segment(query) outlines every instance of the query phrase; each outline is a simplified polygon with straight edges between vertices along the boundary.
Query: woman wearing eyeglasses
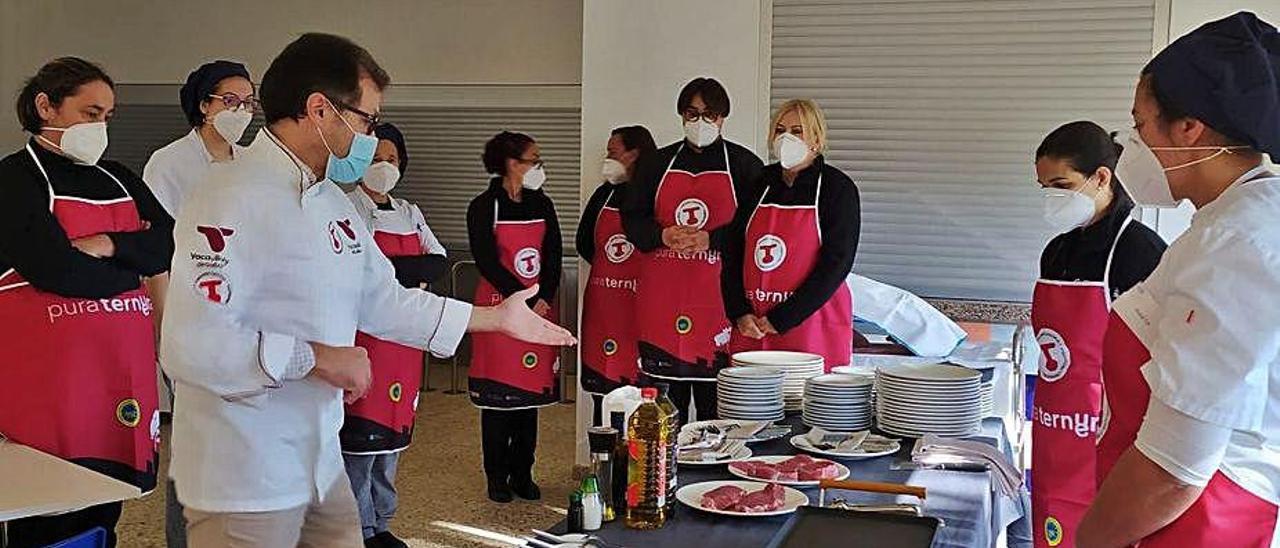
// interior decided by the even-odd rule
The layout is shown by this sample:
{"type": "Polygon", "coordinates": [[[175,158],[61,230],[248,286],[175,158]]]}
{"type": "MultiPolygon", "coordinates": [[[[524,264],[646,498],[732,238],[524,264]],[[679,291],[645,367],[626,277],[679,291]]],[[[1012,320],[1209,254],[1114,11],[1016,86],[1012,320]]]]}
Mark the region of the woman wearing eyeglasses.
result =
{"type": "MultiPolygon", "coordinates": [[[[252,120],[256,103],[250,75],[245,65],[232,61],[216,60],[205,64],[190,73],[179,93],[181,107],[192,131],[153,153],[143,170],[143,178],[158,200],[171,216],[176,216],[185,197],[206,178],[216,164],[232,161],[243,148],[237,144],[252,120]]],[[[172,481],[166,483],[166,542],[172,548],[185,546],[185,520],[172,481]]],[[[162,313],[169,280],[166,274],[147,281],[148,289],[156,303],[158,315],[162,313]]]]}
{"type": "Polygon", "coordinates": [[[184,197],[207,176],[214,164],[232,160],[242,148],[237,144],[252,121],[256,103],[251,77],[245,65],[232,61],[218,60],[203,65],[191,73],[180,90],[181,107],[192,130],[184,136],[154,152],[144,168],[143,178],[170,214],[176,215],[184,197]]]}
{"type": "MultiPolygon", "coordinates": [[[[482,276],[473,301],[476,306],[494,306],[526,287],[539,286],[538,292],[526,302],[533,311],[547,319],[556,317],[552,305],[560,282],[562,243],[558,219],[550,198],[541,190],[546,178],[539,146],[529,135],[504,131],[486,142],[483,158],[484,167],[492,176],[487,189],[471,201],[466,218],[471,252],[482,276]]],[[[496,502],[511,502],[513,493],[528,501],[540,499],[540,490],[531,477],[536,445],[538,409],[559,401],[559,349],[553,346],[524,342],[499,333],[474,333],[469,374],[469,390],[473,404],[480,408],[484,467],[488,482],[488,497],[496,502]]]]}
{"type": "Polygon", "coordinates": [[[749,213],[757,200],[762,161],[748,149],[723,139],[720,131],[731,110],[727,92],[717,80],[699,77],[689,82],[677,96],[677,114],[683,118],[685,138],[641,159],[622,211],[624,229],[629,240],[646,255],[638,283],[637,310],[640,368],[648,377],[668,381],[682,423],[687,423],[689,402],[695,399],[699,419],[716,418],[715,380],[719,370],[729,364],[727,351],[731,327],[721,295],[721,253],[739,222],[740,211],[749,213]]]}

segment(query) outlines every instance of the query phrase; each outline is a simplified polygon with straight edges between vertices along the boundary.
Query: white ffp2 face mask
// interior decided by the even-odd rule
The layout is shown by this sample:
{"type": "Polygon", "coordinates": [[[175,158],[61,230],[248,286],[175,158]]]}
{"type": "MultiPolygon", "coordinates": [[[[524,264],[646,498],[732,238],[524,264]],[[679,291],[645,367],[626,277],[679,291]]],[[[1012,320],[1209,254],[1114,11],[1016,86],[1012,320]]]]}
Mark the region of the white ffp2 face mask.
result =
{"type": "Polygon", "coordinates": [[[543,166],[539,165],[527,171],[523,175],[521,184],[523,188],[531,190],[537,190],[541,188],[545,182],[546,176],[543,166]]]}
{"type": "Polygon", "coordinates": [[[627,168],[620,162],[611,158],[607,158],[602,162],[601,173],[603,178],[611,184],[618,184],[626,181],[627,168]]]}
{"type": "Polygon", "coordinates": [[[238,143],[251,123],[253,118],[253,113],[248,110],[223,110],[214,115],[212,119],[212,123],[217,133],[228,143],[233,144],[238,143]]]}
{"type": "Polygon", "coordinates": [[[773,144],[774,154],[779,160],[780,165],[784,169],[790,169],[802,164],[807,158],[810,151],[807,143],[795,135],[788,133],[782,133],[775,139],[773,144]]]}
{"type": "Polygon", "coordinates": [[[701,148],[708,146],[715,142],[720,136],[720,127],[701,118],[699,118],[691,122],[685,122],[684,127],[685,137],[688,142],[696,147],[701,148]]]}
{"type": "Polygon", "coordinates": [[[1120,142],[1123,147],[1114,172],[1122,185],[1138,205],[1168,208],[1176,207],[1181,200],[1173,198],[1167,177],[1167,173],[1209,161],[1225,154],[1231,154],[1233,150],[1250,148],[1245,146],[1148,147],[1135,130],[1125,133],[1120,142]],[[1209,156],[1167,168],[1163,167],[1154,152],[1158,151],[1214,151],[1209,156]]]}
{"type": "Polygon", "coordinates": [[[362,179],[365,186],[376,193],[383,194],[389,193],[396,185],[400,178],[400,171],[395,165],[385,161],[373,163],[365,172],[362,179]]]}
{"type": "Polygon", "coordinates": [[[1054,188],[1043,188],[1043,215],[1046,222],[1056,233],[1064,233],[1084,225],[1094,216],[1096,208],[1096,194],[1102,190],[1100,186],[1092,196],[1074,190],[1054,188]]]}
{"type": "Polygon", "coordinates": [[[53,131],[63,133],[59,145],[43,137],[38,138],[60,150],[63,155],[78,163],[86,165],[96,165],[108,146],[107,122],[89,122],[76,124],[66,128],[46,127],[40,128],[45,131],[53,131]]]}

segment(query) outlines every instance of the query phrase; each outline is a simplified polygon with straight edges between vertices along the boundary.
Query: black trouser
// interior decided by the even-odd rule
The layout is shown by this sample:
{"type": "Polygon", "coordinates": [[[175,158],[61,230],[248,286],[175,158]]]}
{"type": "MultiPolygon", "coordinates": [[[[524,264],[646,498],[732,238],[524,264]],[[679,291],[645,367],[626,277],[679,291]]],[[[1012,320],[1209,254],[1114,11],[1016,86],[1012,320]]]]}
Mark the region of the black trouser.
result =
{"type": "Polygon", "coordinates": [[[679,381],[660,379],[655,379],[654,382],[665,382],[669,384],[669,396],[679,412],[681,425],[691,423],[689,409],[691,400],[696,403],[698,420],[711,420],[717,418],[717,402],[716,381],[679,381]]]}
{"type": "Polygon", "coordinates": [[[534,462],[538,425],[538,409],[510,410],[481,409],[481,429],[483,450],[484,468],[489,483],[519,485],[532,481],[532,469],[534,462]]]}
{"type": "Polygon", "coordinates": [[[54,544],[86,532],[95,527],[103,527],[107,533],[107,548],[115,547],[117,542],[115,528],[122,511],[122,502],[115,502],[90,507],[77,511],[59,515],[31,517],[8,522],[8,548],[39,548],[54,544]]]}

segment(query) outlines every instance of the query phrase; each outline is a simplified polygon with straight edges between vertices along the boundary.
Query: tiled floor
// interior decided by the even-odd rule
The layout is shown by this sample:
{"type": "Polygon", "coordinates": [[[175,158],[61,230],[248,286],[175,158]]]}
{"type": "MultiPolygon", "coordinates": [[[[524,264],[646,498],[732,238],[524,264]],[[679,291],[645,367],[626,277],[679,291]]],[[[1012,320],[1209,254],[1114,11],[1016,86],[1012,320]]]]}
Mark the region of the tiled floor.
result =
{"type": "MultiPolygon", "coordinates": [[[[445,395],[438,391],[423,394],[414,444],[402,455],[397,482],[401,496],[400,509],[391,529],[417,548],[499,546],[505,544],[449,529],[453,524],[523,536],[532,528],[545,528],[562,518],[568,495],[574,486],[571,481],[574,433],[574,409],[572,405],[558,405],[542,409],[540,419],[539,442],[535,474],[544,494],[541,502],[519,501],[504,505],[493,503],[486,498],[480,455],[479,414],[464,395],[445,395]]],[[[164,491],[159,489],[147,497],[127,504],[118,530],[122,547],[160,548],[164,546],[163,527],[164,491]]]]}

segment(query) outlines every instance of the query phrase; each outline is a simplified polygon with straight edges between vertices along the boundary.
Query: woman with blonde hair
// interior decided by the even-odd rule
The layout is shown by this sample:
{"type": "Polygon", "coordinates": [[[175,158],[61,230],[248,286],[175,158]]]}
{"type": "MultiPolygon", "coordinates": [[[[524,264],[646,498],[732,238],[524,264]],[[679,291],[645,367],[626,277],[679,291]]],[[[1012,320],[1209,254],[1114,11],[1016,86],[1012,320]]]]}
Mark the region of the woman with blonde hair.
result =
{"type": "Polygon", "coordinates": [[[726,312],[736,325],[731,342],[732,351],[776,349],[812,352],[824,356],[827,370],[850,362],[853,335],[851,294],[844,282],[853,265],[860,233],[860,206],[858,189],[850,177],[826,162],[827,128],[821,109],[810,99],[793,99],[783,104],[773,115],[769,130],[772,153],[778,161],[763,168],[761,183],[763,190],[750,215],[726,248],[722,284],[726,312]]]}

